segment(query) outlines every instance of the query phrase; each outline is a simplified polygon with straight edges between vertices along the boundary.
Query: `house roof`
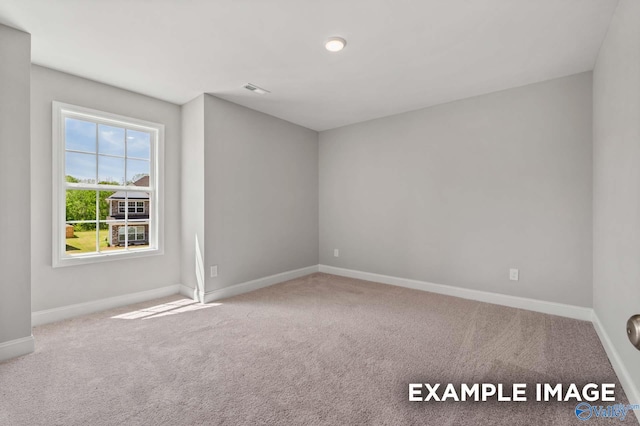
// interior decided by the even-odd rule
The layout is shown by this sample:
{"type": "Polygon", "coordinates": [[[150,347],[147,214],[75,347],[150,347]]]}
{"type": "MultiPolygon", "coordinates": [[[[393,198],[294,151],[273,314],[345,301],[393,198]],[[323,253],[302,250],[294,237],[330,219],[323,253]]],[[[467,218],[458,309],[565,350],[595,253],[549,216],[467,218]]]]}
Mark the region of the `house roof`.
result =
{"type": "Polygon", "coordinates": [[[130,199],[147,200],[149,199],[149,193],[143,192],[128,192],[128,197],[126,196],[127,192],[123,191],[119,191],[112,194],[109,198],[108,196],[107,200],[115,200],[113,199],[123,200],[126,198],[130,199]]]}
{"type": "MultiPolygon", "coordinates": [[[[113,199],[123,200],[126,198],[130,199],[147,200],[149,199],[149,193],[145,192],[129,192],[127,197],[127,191],[117,191],[109,197],[108,196],[107,200],[115,200],[113,199]]],[[[147,187],[149,186],[149,175],[142,177],[134,182],[133,183],[134,186],[147,187]]]]}

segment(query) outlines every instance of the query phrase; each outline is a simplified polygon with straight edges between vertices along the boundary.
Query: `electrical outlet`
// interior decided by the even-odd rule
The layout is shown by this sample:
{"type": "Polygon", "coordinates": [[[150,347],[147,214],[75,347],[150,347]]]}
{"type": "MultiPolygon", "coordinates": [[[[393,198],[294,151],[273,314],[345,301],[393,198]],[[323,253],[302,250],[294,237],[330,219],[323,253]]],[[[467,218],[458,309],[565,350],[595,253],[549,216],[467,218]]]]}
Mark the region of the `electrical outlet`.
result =
{"type": "Polygon", "coordinates": [[[218,266],[216,265],[212,266],[211,265],[210,274],[210,275],[212,278],[217,277],[218,273],[218,266]]]}
{"type": "Polygon", "coordinates": [[[518,281],[519,279],[519,270],[513,268],[509,270],[509,279],[513,281],[518,281]]]}
{"type": "Polygon", "coordinates": [[[334,257],[339,257],[339,249],[334,249],[334,257]]]}

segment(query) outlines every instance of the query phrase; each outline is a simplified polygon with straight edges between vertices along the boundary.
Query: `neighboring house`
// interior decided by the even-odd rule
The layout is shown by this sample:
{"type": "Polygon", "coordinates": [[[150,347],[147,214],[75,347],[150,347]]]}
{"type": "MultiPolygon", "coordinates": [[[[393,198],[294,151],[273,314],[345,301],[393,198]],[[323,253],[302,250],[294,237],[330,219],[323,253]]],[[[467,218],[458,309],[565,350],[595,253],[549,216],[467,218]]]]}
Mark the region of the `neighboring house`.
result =
{"type": "MultiPolygon", "coordinates": [[[[125,213],[129,221],[128,230],[128,245],[149,245],[149,194],[144,192],[128,192],[128,200],[124,191],[117,191],[105,200],[109,202],[109,214],[107,218],[109,225],[109,232],[108,241],[111,246],[125,246],[125,213]]],[[[137,180],[133,185],[140,186],[149,186],[149,177],[145,176],[137,180]]]]}

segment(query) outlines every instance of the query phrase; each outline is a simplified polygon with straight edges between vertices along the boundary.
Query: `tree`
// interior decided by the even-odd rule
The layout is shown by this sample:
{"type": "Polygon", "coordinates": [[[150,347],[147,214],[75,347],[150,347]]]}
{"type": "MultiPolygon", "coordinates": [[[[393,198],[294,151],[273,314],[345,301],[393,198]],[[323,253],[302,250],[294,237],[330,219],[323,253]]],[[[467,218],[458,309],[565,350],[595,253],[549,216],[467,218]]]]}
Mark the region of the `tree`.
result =
{"type": "MultiPolygon", "coordinates": [[[[114,193],[113,191],[104,191],[73,189],[66,190],[66,221],[91,220],[95,221],[96,215],[96,200],[99,196],[99,220],[105,220],[109,214],[109,204],[106,199],[114,193]]],[[[74,224],[74,229],[81,231],[94,230],[94,224],[89,223],[74,224]]],[[[66,176],[67,182],[76,183],[81,181],[73,176],[66,176]]],[[[109,226],[105,223],[100,223],[100,229],[107,229],[109,226]]],[[[116,182],[98,182],[102,184],[118,185],[116,182]]]]}

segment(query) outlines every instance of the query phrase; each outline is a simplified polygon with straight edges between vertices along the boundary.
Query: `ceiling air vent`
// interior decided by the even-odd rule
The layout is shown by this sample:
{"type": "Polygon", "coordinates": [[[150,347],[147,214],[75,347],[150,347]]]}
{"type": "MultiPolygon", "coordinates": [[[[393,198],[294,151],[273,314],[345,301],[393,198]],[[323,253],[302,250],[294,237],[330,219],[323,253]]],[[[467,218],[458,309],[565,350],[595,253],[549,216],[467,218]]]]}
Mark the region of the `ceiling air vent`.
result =
{"type": "Polygon", "coordinates": [[[261,88],[253,84],[249,83],[248,83],[243,86],[246,89],[258,94],[263,94],[270,93],[268,90],[264,89],[261,88]]]}

